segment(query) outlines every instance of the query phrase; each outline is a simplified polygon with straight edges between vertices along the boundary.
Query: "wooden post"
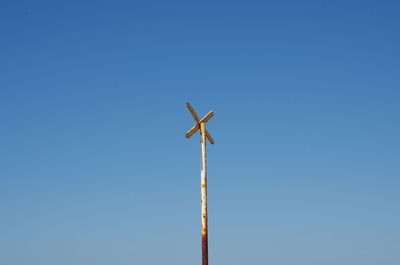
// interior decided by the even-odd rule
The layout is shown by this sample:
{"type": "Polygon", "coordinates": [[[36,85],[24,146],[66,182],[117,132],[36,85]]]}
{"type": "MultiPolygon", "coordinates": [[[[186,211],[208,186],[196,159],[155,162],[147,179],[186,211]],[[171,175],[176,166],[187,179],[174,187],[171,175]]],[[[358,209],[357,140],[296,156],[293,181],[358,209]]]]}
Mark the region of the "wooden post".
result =
{"type": "Polygon", "coordinates": [[[207,200],[207,180],[206,149],[206,136],[205,123],[200,123],[201,143],[201,156],[202,160],[201,175],[201,201],[202,219],[201,224],[202,222],[202,265],[208,265],[208,223],[207,200]]]}
{"type": "Polygon", "coordinates": [[[206,153],[206,139],[208,139],[212,145],[214,144],[214,140],[209,133],[206,128],[206,122],[213,117],[214,113],[212,111],[207,114],[204,118],[200,120],[192,107],[189,103],[186,103],[187,107],[197,123],[186,133],[186,138],[189,138],[196,132],[200,129],[201,157],[201,211],[202,216],[201,220],[202,230],[202,265],[208,265],[208,222],[207,199],[207,176],[206,153]]]}

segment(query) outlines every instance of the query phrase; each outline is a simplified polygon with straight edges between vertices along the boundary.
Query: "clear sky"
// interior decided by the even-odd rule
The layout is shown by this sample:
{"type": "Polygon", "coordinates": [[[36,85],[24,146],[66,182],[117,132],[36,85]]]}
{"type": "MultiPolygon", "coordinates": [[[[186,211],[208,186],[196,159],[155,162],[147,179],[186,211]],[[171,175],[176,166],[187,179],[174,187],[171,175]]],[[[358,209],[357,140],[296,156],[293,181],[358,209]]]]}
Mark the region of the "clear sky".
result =
{"type": "Polygon", "coordinates": [[[400,1],[45,1],[2,0],[0,4],[0,260],[2,265],[200,265],[200,147],[198,134],[188,140],[183,135],[195,123],[184,105],[190,101],[201,116],[214,109],[215,115],[207,124],[217,144],[208,147],[210,265],[400,265],[400,15],[400,1]]]}

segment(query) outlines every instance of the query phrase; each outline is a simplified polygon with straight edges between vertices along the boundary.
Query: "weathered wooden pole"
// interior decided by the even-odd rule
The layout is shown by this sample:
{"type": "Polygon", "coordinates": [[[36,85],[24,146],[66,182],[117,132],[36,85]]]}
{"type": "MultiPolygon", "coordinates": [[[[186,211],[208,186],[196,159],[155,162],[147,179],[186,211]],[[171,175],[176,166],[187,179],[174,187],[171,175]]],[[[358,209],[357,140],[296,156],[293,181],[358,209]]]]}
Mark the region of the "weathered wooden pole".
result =
{"type": "Polygon", "coordinates": [[[196,121],[196,125],[189,130],[186,134],[186,137],[189,138],[198,130],[200,129],[201,157],[201,206],[202,216],[201,220],[202,228],[202,265],[208,265],[208,222],[207,199],[207,176],[206,153],[206,138],[211,142],[209,143],[214,144],[214,140],[206,129],[206,123],[214,114],[211,110],[204,118],[200,120],[192,107],[189,103],[186,103],[187,107],[196,121]]]}
{"type": "Polygon", "coordinates": [[[205,123],[200,123],[201,143],[201,158],[202,163],[201,172],[201,199],[202,221],[202,265],[208,265],[208,222],[207,199],[207,176],[206,153],[206,136],[205,123]]]}

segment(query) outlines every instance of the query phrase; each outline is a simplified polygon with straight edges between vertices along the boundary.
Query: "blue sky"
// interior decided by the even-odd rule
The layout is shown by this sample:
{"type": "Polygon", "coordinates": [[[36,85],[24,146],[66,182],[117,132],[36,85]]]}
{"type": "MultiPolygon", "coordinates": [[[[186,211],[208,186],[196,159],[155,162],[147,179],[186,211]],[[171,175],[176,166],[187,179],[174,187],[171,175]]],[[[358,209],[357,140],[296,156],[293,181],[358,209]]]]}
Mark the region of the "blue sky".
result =
{"type": "Polygon", "coordinates": [[[112,265],[200,264],[200,152],[198,135],[188,140],[183,135],[194,123],[184,103],[190,101],[201,116],[214,109],[215,116],[207,125],[217,144],[208,147],[210,264],[295,265],[394,265],[400,263],[400,162],[400,48],[399,1],[214,1],[210,2],[102,1],[2,1],[0,5],[0,179],[0,259],[4,265],[112,265]]]}

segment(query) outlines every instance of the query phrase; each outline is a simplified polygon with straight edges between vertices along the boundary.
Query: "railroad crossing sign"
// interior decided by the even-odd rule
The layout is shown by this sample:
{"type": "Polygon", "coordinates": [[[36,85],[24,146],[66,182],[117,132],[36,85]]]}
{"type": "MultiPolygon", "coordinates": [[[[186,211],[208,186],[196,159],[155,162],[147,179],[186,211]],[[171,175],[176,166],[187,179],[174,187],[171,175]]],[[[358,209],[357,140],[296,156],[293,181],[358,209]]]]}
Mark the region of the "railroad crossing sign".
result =
{"type": "Polygon", "coordinates": [[[201,220],[202,226],[202,265],[208,265],[208,222],[207,199],[207,177],[206,168],[207,170],[206,161],[206,138],[211,142],[209,143],[214,144],[214,140],[206,128],[206,124],[214,115],[213,111],[211,111],[205,116],[200,120],[190,103],[186,103],[186,105],[196,122],[196,123],[186,134],[186,138],[189,138],[196,132],[200,129],[200,139],[202,156],[201,179],[201,202],[202,216],[201,220]]]}
{"type": "Polygon", "coordinates": [[[204,127],[204,132],[207,138],[210,142],[212,144],[214,144],[214,140],[210,134],[206,129],[205,127],[205,123],[206,123],[214,116],[214,112],[212,111],[209,112],[204,118],[200,120],[198,116],[191,105],[189,104],[191,103],[186,103],[187,108],[188,108],[195,120],[196,121],[196,125],[195,125],[185,134],[186,138],[190,138],[193,134],[197,132],[200,128],[202,123],[204,127]]]}

